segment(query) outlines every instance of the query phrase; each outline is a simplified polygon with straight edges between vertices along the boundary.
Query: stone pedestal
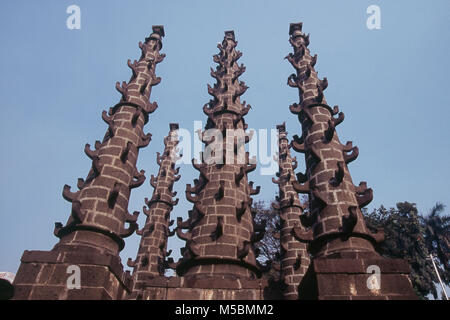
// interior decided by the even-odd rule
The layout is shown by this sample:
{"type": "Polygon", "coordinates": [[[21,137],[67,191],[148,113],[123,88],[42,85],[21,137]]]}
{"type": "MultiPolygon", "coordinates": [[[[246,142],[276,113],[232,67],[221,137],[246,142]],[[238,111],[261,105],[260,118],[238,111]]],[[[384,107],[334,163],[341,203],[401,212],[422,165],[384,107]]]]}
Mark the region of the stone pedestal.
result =
{"type": "Polygon", "coordinates": [[[300,299],[317,300],[411,300],[417,299],[417,296],[413,290],[411,282],[409,278],[410,268],[407,262],[401,259],[390,259],[375,255],[365,256],[363,254],[353,253],[353,256],[347,255],[342,257],[332,258],[319,258],[313,259],[309,268],[299,287],[300,299]]]}
{"type": "Polygon", "coordinates": [[[13,284],[15,291],[13,300],[121,300],[130,292],[129,284],[130,280],[129,274],[123,272],[123,267],[118,257],[91,248],[80,246],[72,246],[71,251],[66,248],[56,247],[50,251],[25,251],[21,259],[21,263],[13,284]],[[78,266],[80,271],[80,289],[70,289],[67,284],[69,277],[74,276],[71,266],[78,266]]]}
{"type": "Polygon", "coordinates": [[[247,280],[227,275],[221,276],[198,276],[188,277],[155,277],[146,279],[145,283],[141,289],[141,294],[133,299],[152,300],[263,300],[268,298],[267,285],[267,281],[263,280],[247,280]]]}

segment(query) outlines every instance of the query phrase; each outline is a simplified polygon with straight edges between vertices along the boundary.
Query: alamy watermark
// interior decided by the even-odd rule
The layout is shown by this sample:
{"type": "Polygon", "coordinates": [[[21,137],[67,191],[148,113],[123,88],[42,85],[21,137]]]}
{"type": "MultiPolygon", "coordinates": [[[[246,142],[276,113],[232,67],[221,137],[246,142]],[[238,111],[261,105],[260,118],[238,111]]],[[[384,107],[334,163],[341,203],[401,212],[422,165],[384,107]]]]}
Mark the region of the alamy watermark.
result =
{"type": "Polygon", "coordinates": [[[79,266],[75,265],[71,265],[67,267],[66,272],[68,274],[70,274],[66,282],[67,289],[71,290],[72,289],[81,289],[81,271],[79,266]]]}
{"type": "Polygon", "coordinates": [[[69,30],[80,30],[81,28],[81,10],[79,6],[75,5],[71,5],[67,7],[66,12],[69,15],[66,20],[66,25],[69,30]]]}
{"type": "Polygon", "coordinates": [[[381,29],[381,10],[379,6],[375,5],[371,5],[367,8],[366,13],[370,15],[367,19],[366,24],[366,25],[369,30],[381,29]]]}
{"type": "MultiPolygon", "coordinates": [[[[66,25],[69,30],[81,30],[81,10],[79,6],[74,4],[67,7],[66,12],[69,15],[66,20],[66,25]]],[[[377,5],[371,5],[367,7],[366,12],[369,16],[366,21],[366,25],[369,30],[381,29],[381,8],[377,5]]]]}
{"type": "Polygon", "coordinates": [[[381,286],[381,271],[379,266],[375,265],[371,265],[367,267],[366,272],[372,275],[366,280],[367,289],[371,290],[380,290],[381,286]]]}
{"type": "Polygon", "coordinates": [[[176,164],[191,164],[193,160],[200,164],[213,165],[236,164],[249,164],[251,165],[259,163],[260,175],[272,175],[276,173],[278,169],[278,131],[275,129],[250,129],[246,131],[242,129],[230,129],[220,130],[216,128],[207,129],[202,131],[202,121],[194,121],[194,137],[188,129],[180,128],[173,132],[173,137],[177,137],[179,141],[177,146],[178,152],[173,154],[176,159],[176,164]],[[248,151],[244,147],[248,143],[248,151]]]}

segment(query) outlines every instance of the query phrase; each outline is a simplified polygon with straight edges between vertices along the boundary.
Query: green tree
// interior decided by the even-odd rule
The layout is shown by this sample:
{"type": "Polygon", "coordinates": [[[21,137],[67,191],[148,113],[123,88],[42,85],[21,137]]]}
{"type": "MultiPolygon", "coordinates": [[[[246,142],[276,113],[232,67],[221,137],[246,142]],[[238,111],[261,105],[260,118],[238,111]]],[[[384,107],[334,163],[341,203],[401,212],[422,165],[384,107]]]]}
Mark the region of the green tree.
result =
{"type": "Polygon", "coordinates": [[[274,235],[281,230],[279,213],[269,205],[262,201],[258,201],[253,206],[256,213],[254,219],[255,223],[260,224],[265,224],[265,233],[263,238],[258,242],[254,244],[259,253],[257,260],[263,266],[264,276],[270,278],[279,279],[279,273],[276,269],[276,267],[280,262],[280,242],[274,235]]]}
{"type": "Polygon", "coordinates": [[[411,267],[411,278],[414,289],[420,298],[427,299],[426,296],[431,293],[437,299],[437,293],[435,283],[438,281],[429,256],[429,252],[425,238],[425,227],[414,203],[404,202],[396,203],[396,209],[392,208],[388,210],[382,206],[370,213],[365,212],[365,219],[368,229],[383,228],[385,233],[385,240],[378,249],[379,253],[383,256],[391,258],[401,258],[407,260],[411,267]]]}
{"type": "Polygon", "coordinates": [[[445,207],[442,203],[437,203],[432,209],[428,216],[421,217],[422,224],[424,225],[425,231],[425,242],[429,252],[438,258],[439,263],[438,266],[439,271],[442,281],[449,286],[450,280],[450,268],[449,264],[450,254],[450,215],[442,215],[445,207]]]}

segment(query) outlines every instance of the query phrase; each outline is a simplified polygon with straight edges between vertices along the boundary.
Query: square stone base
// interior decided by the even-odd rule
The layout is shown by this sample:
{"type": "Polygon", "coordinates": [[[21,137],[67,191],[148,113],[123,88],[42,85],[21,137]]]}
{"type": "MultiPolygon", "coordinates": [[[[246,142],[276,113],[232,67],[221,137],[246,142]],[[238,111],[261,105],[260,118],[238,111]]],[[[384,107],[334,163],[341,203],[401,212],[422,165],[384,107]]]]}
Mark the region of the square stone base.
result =
{"type": "Polygon", "coordinates": [[[81,247],[68,251],[56,249],[49,251],[25,251],[21,259],[21,263],[14,280],[14,300],[112,300],[121,299],[129,293],[129,275],[123,272],[123,268],[118,257],[99,252],[85,247],[81,247]],[[69,277],[74,274],[69,266],[78,266],[80,271],[80,289],[72,288],[67,285],[69,277]]]}
{"type": "Polygon", "coordinates": [[[133,299],[154,300],[262,300],[267,299],[267,281],[263,280],[245,280],[237,278],[230,278],[223,276],[216,276],[214,277],[203,277],[199,278],[187,277],[157,277],[147,280],[138,293],[134,293],[131,295],[133,299]]]}
{"type": "Polygon", "coordinates": [[[356,253],[356,257],[334,258],[323,258],[313,259],[309,268],[299,287],[299,293],[300,299],[315,300],[413,300],[418,299],[413,289],[409,276],[410,268],[407,262],[401,259],[388,259],[380,256],[366,257],[359,257],[356,253]]]}

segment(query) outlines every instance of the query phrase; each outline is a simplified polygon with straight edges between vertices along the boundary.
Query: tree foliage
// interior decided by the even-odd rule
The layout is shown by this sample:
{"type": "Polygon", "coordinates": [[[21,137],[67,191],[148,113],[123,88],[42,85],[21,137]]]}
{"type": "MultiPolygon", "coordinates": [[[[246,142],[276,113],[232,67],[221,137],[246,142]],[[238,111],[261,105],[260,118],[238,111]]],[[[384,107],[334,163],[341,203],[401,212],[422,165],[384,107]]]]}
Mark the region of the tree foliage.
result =
{"type": "Polygon", "coordinates": [[[274,266],[280,263],[281,258],[280,255],[281,249],[279,240],[274,237],[274,233],[281,231],[280,218],[278,212],[269,205],[262,201],[258,201],[253,205],[257,212],[254,219],[257,224],[261,223],[262,221],[266,221],[266,230],[263,239],[255,244],[255,246],[259,251],[258,262],[263,265],[266,266],[264,274],[265,277],[278,280],[279,276],[279,272],[275,270],[274,266]]]}
{"type": "Polygon", "coordinates": [[[374,228],[383,228],[385,233],[385,240],[380,246],[378,251],[383,256],[391,258],[399,258],[406,259],[409,263],[411,267],[411,272],[410,277],[414,288],[419,297],[423,298],[430,293],[436,298],[437,292],[434,284],[437,280],[429,255],[429,252],[424,239],[425,229],[418,214],[417,209],[414,204],[406,202],[397,203],[397,209],[392,208],[388,210],[383,206],[365,215],[365,220],[369,229],[374,228]]]}
{"type": "Polygon", "coordinates": [[[429,252],[437,257],[440,263],[440,274],[443,281],[447,284],[450,282],[450,267],[449,263],[450,257],[450,216],[441,216],[445,207],[442,203],[437,203],[432,209],[429,215],[424,217],[420,217],[422,223],[425,227],[425,242],[429,252]]]}

